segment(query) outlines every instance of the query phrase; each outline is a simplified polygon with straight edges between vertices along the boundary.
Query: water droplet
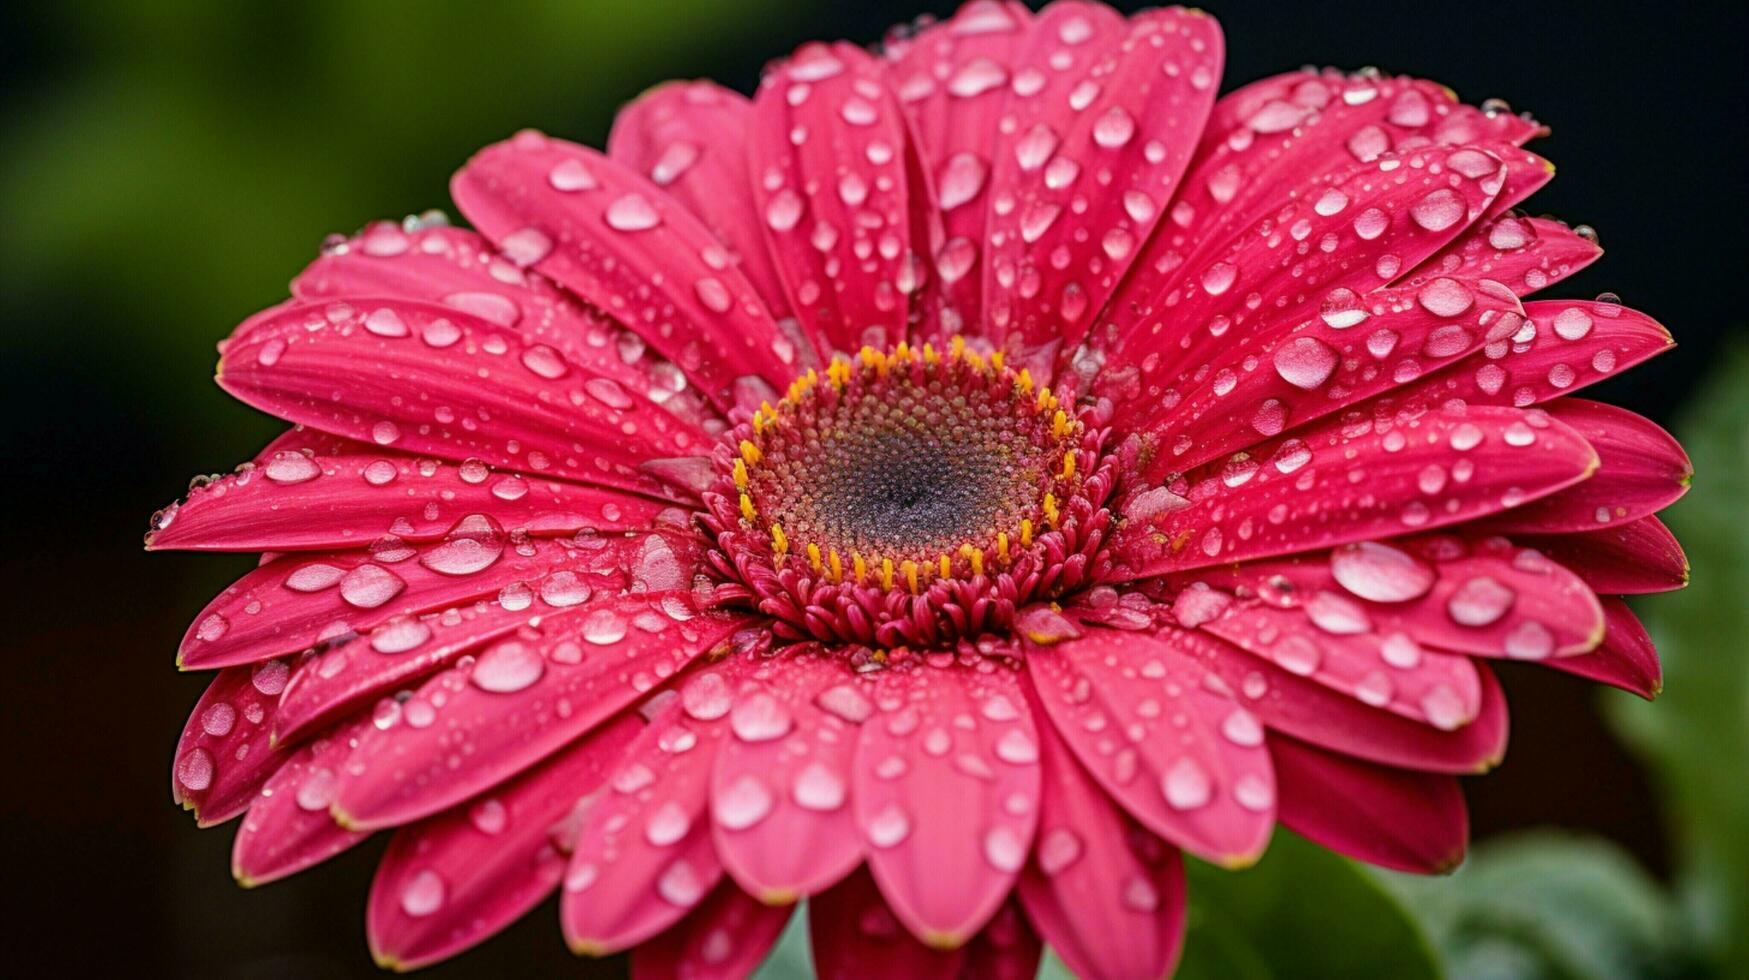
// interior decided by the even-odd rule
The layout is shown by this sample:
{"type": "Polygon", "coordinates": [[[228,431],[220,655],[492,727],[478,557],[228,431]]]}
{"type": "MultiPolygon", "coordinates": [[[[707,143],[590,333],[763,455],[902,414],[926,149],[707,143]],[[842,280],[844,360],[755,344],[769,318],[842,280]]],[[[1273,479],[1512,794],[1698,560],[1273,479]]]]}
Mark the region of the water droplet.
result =
{"type": "Polygon", "coordinates": [[[1176,810],[1184,811],[1198,808],[1207,804],[1212,797],[1212,783],[1206,771],[1195,760],[1188,757],[1182,757],[1173,764],[1162,777],[1161,790],[1168,805],[1176,810]]]}
{"type": "Polygon", "coordinates": [[[437,912],[445,900],[445,885],[443,880],[434,870],[424,869],[415,874],[404,886],[400,896],[400,907],[407,916],[414,918],[422,918],[437,912]]]}
{"type": "Polygon", "coordinates": [[[1331,571],[1338,583],[1358,597],[1377,602],[1403,602],[1423,596],[1432,586],[1436,578],[1434,570],[1423,562],[1398,548],[1376,542],[1359,542],[1337,548],[1331,555],[1331,571]]]}
{"type": "Polygon", "coordinates": [[[645,231],[657,227],[661,222],[661,216],[653,204],[638,192],[630,192],[614,200],[604,212],[604,219],[608,226],[618,231],[627,232],[645,231]]]}
{"type": "Polygon", "coordinates": [[[1516,599],[1516,594],[1513,590],[1491,577],[1483,575],[1468,579],[1453,592],[1447,603],[1447,610],[1452,619],[1460,625],[1475,627],[1486,626],[1495,622],[1505,615],[1516,599]]]}
{"type": "Polygon", "coordinates": [[[517,640],[506,640],[489,649],[478,658],[469,677],[476,687],[492,693],[512,693],[526,689],[540,679],[544,672],[545,662],[538,649],[517,640]]]}
{"type": "Polygon", "coordinates": [[[348,603],[361,609],[372,609],[384,605],[405,588],[405,582],[393,573],[375,564],[367,562],[356,567],[343,577],[340,583],[341,596],[348,603]]]}
{"type": "Polygon", "coordinates": [[[1274,356],[1274,364],[1278,374],[1287,382],[1301,389],[1312,390],[1323,384],[1335,370],[1338,358],[1334,350],[1314,337],[1303,336],[1292,339],[1277,349],[1274,356]]]}

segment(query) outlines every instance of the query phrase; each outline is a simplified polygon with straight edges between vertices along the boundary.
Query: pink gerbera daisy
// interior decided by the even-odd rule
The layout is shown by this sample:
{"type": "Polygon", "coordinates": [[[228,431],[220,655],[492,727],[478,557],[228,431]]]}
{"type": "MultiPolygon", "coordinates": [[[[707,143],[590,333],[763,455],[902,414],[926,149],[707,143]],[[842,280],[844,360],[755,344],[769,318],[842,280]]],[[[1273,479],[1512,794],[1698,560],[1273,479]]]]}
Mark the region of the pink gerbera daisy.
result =
{"type": "Polygon", "coordinates": [[[245,885],[272,881],[392,829],[367,907],[370,944],[384,965],[417,967],[478,944],[559,888],[564,936],[581,953],[631,950],[640,976],[742,974],[757,964],[804,895],[821,975],[1031,974],[1043,940],[1086,977],[1157,977],[1176,962],[1185,905],[1180,850],[1232,867],[1257,860],[1277,822],[1342,853],[1395,869],[1442,871],[1462,858],[1468,825],[1457,778],[1500,760],[1508,716],[1489,658],[1525,658],[1651,696],[1660,676],[1650,641],[1619,595],[1680,587],[1687,565],[1655,512],[1681,495],[1691,471],[1679,446],[1645,418],[1570,394],[1668,348],[1665,329],[1611,299],[1520,301],[1599,256],[1590,234],[1514,210],[1553,170],[1522,147],[1541,127],[1416,79],[1303,69],[1218,95],[1224,42],[1213,18],[1177,7],[1125,18],[1098,4],[1060,1],[1041,12],[983,0],[878,50],[813,43],[770,68],[752,100],[701,81],[661,85],[622,111],[604,153],[528,131],[481,151],[453,180],[467,232],[427,215],[331,242],[282,303],[248,319],[222,347],[219,385],[295,426],[253,459],[156,515],[150,548],[262,551],[261,564],[201,611],[179,649],[182,667],[220,671],[191,717],[174,760],[174,794],[208,826],[241,815],[234,872],[245,885]]]}

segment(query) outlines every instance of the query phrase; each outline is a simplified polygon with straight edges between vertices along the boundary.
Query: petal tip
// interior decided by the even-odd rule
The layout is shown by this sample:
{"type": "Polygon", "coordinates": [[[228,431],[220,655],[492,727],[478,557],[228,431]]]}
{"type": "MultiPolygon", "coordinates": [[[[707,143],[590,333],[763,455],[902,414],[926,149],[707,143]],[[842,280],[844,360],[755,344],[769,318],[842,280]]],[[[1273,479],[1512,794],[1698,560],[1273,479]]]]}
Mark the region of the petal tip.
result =
{"type": "Polygon", "coordinates": [[[937,951],[948,952],[958,949],[963,946],[971,937],[965,934],[954,932],[935,930],[927,930],[917,937],[927,946],[937,951]]]}
{"type": "Polygon", "coordinates": [[[569,940],[568,945],[574,955],[596,959],[604,958],[612,953],[612,949],[605,943],[598,940],[583,938],[569,940]]]}
{"type": "Polygon", "coordinates": [[[772,907],[782,907],[794,905],[800,900],[800,894],[791,889],[761,889],[755,897],[764,905],[772,907]]]}
{"type": "Polygon", "coordinates": [[[353,816],[341,808],[338,801],[330,806],[330,815],[337,825],[347,831],[360,831],[372,829],[364,826],[353,816]]]}

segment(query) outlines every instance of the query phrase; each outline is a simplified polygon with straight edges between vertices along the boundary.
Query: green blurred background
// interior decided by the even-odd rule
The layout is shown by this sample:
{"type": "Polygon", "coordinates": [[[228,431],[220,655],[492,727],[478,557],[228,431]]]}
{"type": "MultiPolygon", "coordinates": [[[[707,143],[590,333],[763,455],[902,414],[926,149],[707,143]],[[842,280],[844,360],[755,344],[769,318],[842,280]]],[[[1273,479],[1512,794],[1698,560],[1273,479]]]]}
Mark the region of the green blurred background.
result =
{"type": "MultiPolygon", "coordinates": [[[[875,42],[887,26],[952,4],[719,0],[248,4],[215,0],[9,5],[0,15],[0,311],[6,345],[0,411],[10,502],[6,538],[5,897],[12,967],[200,976],[371,975],[360,919],[373,848],[261,892],[239,893],[228,879],[229,831],[198,832],[168,798],[169,751],[202,682],[174,673],[171,651],[187,620],[250,560],[141,553],[145,519],[197,473],[224,470],[251,454],[281,426],[228,400],[210,382],[215,343],[243,316],[275,301],[326,235],[446,203],[447,177],[477,147],[527,125],[599,145],[618,105],[666,77],[709,76],[749,92],[764,62],[815,36],[875,42]]],[[[1531,206],[1598,227],[1611,254],[1560,290],[1566,296],[1611,290],[1670,325],[1683,347],[1598,392],[1671,425],[1682,416],[1698,449],[1699,488],[1675,518],[1695,557],[1697,588],[1652,606],[1670,656],[1701,672],[1646,712],[1552,672],[1509,670],[1515,745],[1502,770],[1469,786],[1478,837],[1549,826],[1585,834],[1575,858],[1583,896],[1619,887],[1628,898],[1588,917],[1646,912],[1606,934],[1661,933],[1695,957],[1639,948],[1609,962],[1671,973],[1720,966],[1742,919],[1745,807],[1745,562],[1741,512],[1748,494],[1744,367],[1702,408],[1693,394],[1728,353],[1742,315],[1745,79],[1738,49],[1749,28],[1743,4],[1696,4],[1657,16],[1638,4],[1417,6],[1334,2],[1295,6],[1214,3],[1228,35],[1228,85],[1309,62],[1410,72],[1444,80],[1472,100],[1503,95],[1556,128],[1536,149],[1561,164],[1561,175],[1531,206]],[[1660,888],[1681,884],[1680,907],[1660,888]]],[[[1478,925],[1459,896],[1501,888],[1457,887],[1436,893],[1388,882],[1448,968],[1465,975],[1591,976],[1590,967],[1519,950],[1519,938],[1560,928],[1478,925]]],[[[437,973],[488,976],[538,969],[616,975],[624,964],[578,965],[564,951],[548,908],[499,941],[437,973]]],[[[1295,973],[1265,957],[1223,969],[1248,976],[1295,973]]],[[[1267,919],[1228,915],[1252,934],[1269,932],[1267,919]]]]}

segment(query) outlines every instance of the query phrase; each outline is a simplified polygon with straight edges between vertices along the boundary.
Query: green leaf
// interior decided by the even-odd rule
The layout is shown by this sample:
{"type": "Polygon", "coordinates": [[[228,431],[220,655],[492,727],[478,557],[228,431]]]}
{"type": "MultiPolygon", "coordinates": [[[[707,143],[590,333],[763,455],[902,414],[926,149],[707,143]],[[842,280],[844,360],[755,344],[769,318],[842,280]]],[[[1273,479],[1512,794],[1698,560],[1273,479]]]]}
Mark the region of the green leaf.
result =
{"type": "Polygon", "coordinates": [[[1696,465],[1693,491],[1663,515],[1685,548],[1692,566],[1692,584],[1684,591],[1634,602],[1659,648],[1664,668],[1664,690],[1656,703],[1616,703],[1612,715],[1624,737],[1650,765],[1675,836],[1679,891],[1690,921],[1711,964],[1720,975],[1749,976],[1749,600],[1749,525],[1744,512],[1749,496],[1749,348],[1740,347],[1724,356],[1721,366],[1675,428],[1696,465]]]}
{"type": "Polygon", "coordinates": [[[753,975],[753,980],[811,980],[813,974],[809,937],[806,902],[802,901],[798,906],[776,943],[759,968],[753,975]]]}
{"type": "Polygon", "coordinates": [[[1496,839],[1477,846],[1467,862],[1450,878],[1430,878],[1384,872],[1372,873],[1413,907],[1439,949],[1448,973],[1454,977],[1561,978],[1580,980],[1633,980],[1681,975],[1686,957],[1683,930],[1668,898],[1631,858],[1610,842],[1543,831],[1496,839]]]}
{"type": "Polygon", "coordinates": [[[1390,977],[1396,980],[1441,976],[1438,964],[1420,928],[1392,894],[1348,860],[1281,830],[1262,861],[1250,869],[1233,873],[1187,858],[1190,903],[1185,954],[1177,975],[1180,980],[1248,980],[1254,978],[1390,977]]]}

